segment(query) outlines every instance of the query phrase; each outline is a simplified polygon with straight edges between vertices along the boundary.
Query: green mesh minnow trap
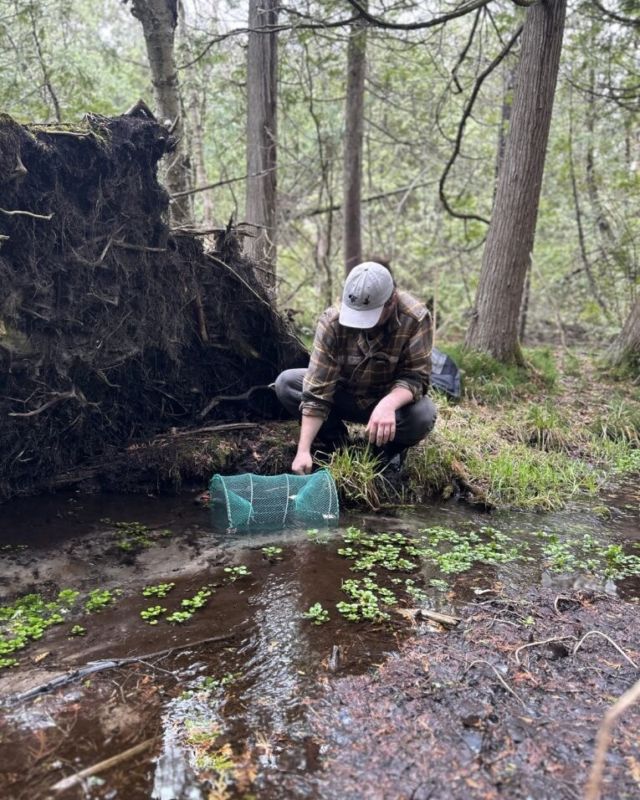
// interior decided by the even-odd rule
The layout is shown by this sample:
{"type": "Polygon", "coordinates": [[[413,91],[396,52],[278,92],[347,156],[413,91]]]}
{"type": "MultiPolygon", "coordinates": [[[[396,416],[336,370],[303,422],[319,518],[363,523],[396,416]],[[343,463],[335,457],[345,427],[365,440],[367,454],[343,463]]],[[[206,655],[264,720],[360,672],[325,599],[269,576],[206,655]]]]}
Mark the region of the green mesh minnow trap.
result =
{"type": "Polygon", "coordinates": [[[216,519],[221,519],[231,529],[256,528],[278,528],[328,525],[337,522],[339,511],[339,504],[334,480],[328,470],[322,469],[310,475],[302,476],[287,474],[272,476],[261,476],[249,473],[232,476],[214,475],[210,482],[210,503],[216,519]]]}

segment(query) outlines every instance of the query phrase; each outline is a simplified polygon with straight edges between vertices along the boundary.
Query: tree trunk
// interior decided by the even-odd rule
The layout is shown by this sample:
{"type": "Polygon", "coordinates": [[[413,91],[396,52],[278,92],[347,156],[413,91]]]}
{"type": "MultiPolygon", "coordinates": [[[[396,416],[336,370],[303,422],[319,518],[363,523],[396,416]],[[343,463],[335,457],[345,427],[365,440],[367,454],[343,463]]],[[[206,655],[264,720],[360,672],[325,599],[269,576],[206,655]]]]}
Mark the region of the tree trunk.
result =
{"type": "MultiPolygon", "coordinates": [[[[247,65],[247,174],[252,177],[247,178],[246,203],[246,221],[258,225],[256,238],[247,238],[245,246],[247,254],[271,273],[271,280],[265,281],[272,290],[275,286],[277,226],[276,216],[277,202],[277,33],[250,32],[248,38],[247,65]]],[[[253,30],[277,24],[277,0],[250,0],[248,27],[253,30]]]]}
{"type": "Polygon", "coordinates": [[[633,374],[640,377],[640,295],[638,295],[625,324],[620,334],[611,347],[608,355],[610,363],[615,366],[628,367],[633,374]]]}
{"type": "Polygon", "coordinates": [[[521,361],[518,333],[518,321],[525,278],[533,246],[541,186],[566,13],[566,0],[544,0],[527,10],[510,130],[503,164],[500,172],[491,223],[485,248],[473,317],[466,336],[466,346],[485,352],[504,362],[521,361]]]}
{"type": "MultiPolygon", "coordinates": [[[[188,158],[185,152],[183,137],[184,133],[178,78],[174,54],[174,45],[178,14],[178,0],[131,0],[131,12],[141,22],[150,66],[158,118],[161,123],[173,127],[173,134],[178,142],[175,151],[168,156],[169,160],[166,170],[166,185],[171,195],[186,191],[190,188],[190,172],[188,158]]],[[[173,220],[179,224],[188,223],[191,219],[189,197],[180,197],[172,201],[171,212],[173,220]]]]}
{"type": "Polygon", "coordinates": [[[361,201],[363,147],[363,119],[366,61],[366,27],[356,23],[351,27],[347,53],[347,78],[345,119],[346,123],[344,153],[344,247],[345,269],[347,274],[356,265],[362,261],[361,201]]]}

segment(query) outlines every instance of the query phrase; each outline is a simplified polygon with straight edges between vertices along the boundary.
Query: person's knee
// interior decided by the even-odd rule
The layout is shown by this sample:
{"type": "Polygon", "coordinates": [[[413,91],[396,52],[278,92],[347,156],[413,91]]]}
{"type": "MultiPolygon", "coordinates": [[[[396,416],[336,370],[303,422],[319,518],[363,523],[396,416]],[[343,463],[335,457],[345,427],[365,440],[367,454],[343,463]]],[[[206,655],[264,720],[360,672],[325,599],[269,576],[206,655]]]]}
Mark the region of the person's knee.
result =
{"type": "Polygon", "coordinates": [[[279,401],[291,414],[296,413],[300,402],[302,390],[302,384],[305,370],[297,369],[289,369],[280,373],[276,379],[274,384],[274,388],[279,401]]]}
{"type": "Polygon", "coordinates": [[[420,441],[428,435],[434,428],[437,417],[437,410],[434,403],[430,398],[425,396],[411,405],[406,406],[402,409],[405,417],[401,426],[402,430],[402,438],[408,442],[414,444],[420,441]]]}

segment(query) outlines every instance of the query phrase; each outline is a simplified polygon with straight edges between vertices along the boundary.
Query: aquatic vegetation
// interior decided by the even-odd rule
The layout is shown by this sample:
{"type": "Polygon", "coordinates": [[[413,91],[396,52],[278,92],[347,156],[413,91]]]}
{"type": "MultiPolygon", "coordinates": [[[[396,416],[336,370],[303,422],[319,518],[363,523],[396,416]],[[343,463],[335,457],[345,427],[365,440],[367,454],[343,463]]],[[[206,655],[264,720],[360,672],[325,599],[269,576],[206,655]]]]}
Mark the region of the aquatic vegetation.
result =
{"type": "Polygon", "coordinates": [[[71,636],[77,636],[75,637],[83,636],[87,634],[87,629],[80,625],[76,624],[71,628],[70,633],[71,636]]]}
{"type": "Polygon", "coordinates": [[[79,596],[79,591],[66,589],[59,592],[55,600],[47,601],[39,594],[28,594],[7,605],[0,607],[0,667],[15,666],[16,659],[6,657],[26,647],[30,642],[40,639],[48,628],[65,622],[65,618],[71,611],[79,596]]]}
{"type": "Polygon", "coordinates": [[[397,604],[397,597],[392,591],[379,585],[369,577],[361,579],[348,579],[342,583],[342,589],[352,602],[341,601],[336,604],[337,610],[347,619],[351,621],[360,621],[365,620],[379,622],[390,618],[386,608],[397,604]]]}
{"type": "Polygon", "coordinates": [[[164,598],[175,586],[174,581],[169,583],[163,583],[155,585],[151,585],[143,587],[142,594],[146,597],[153,597],[164,598]]]}
{"type": "Polygon", "coordinates": [[[265,546],[261,548],[261,550],[265,557],[272,561],[279,560],[283,551],[283,547],[273,546],[265,546]]]}
{"type": "Polygon", "coordinates": [[[193,616],[193,612],[187,611],[175,611],[166,617],[167,622],[181,624],[189,620],[193,616]]]}
{"type": "Polygon", "coordinates": [[[91,591],[88,598],[85,602],[84,607],[87,612],[92,613],[101,611],[108,606],[115,603],[116,597],[122,593],[122,591],[118,589],[111,590],[105,589],[96,589],[91,591]]]}
{"type": "MultiPolygon", "coordinates": [[[[118,531],[116,542],[116,546],[121,550],[125,552],[137,552],[152,546],[158,539],[173,535],[171,531],[167,529],[152,529],[148,526],[135,521],[133,522],[120,522],[112,523],[118,531]]],[[[103,521],[110,522],[110,520],[104,520],[103,521]]]]}
{"type": "Polygon", "coordinates": [[[193,612],[205,606],[209,598],[214,592],[208,587],[203,587],[191,598],[185,598],[181,600],[181,607],[191,612],[193,612]]]}
{"type": "Polygon", "coordinates": [[[225,567],[224,570],[228,577],[231,582],[234,582],[240,578],[248,576],[251,574],[247,567],[243,565],[239,565],[237,566],[225,567]]]}
{"type": "Polygon", "coordinates": [[[318,602],[314,603],[307,611],[303,612],[302,616],[311,621],[316,625],[320,625],[329,621],[329,612],[318,602]]]}
{"type": "Polygon", "coordinates": [[[141,618],[146,621],[151,625],[158,625],[158,617],[168,610],[164,607],[157,605],[156,606],[152,606],[145,609],[140,612],[141,618]]]}

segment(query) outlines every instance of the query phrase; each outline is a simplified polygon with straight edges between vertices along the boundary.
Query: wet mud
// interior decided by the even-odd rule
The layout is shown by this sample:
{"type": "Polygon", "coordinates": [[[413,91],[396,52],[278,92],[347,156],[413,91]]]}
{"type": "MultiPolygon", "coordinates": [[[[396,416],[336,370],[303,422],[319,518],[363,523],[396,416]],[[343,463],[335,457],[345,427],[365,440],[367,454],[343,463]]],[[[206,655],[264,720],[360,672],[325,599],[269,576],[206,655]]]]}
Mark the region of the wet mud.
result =
{"type": "MultiPolygon", "coordinates": [[[[18,665],[0,670],[0,777],[5,798],[153,798],[157,800],[261,797],[376,798],[579,798],[593,752],[595,733],[606,708],[637,679],[640,660],[639,583],[634,575],[615,580],[573,572],[550,571],[537,550],[539,528],[578,538],[590,531],[634,553],[640,535],[634,488],[609,499],[606,519],[601,508],[581,507],[553,515],[483,515],[456,503],[415,511],[343,518],[340,529],[232,534],[213,528],[208,510],[186,499],[70,495],[15,502],[0,508],[0,595],[5,606],[30,592],[52,601],[63,588],[79,592],[75,607],[15,655],[18,665]],[[531,545],[519,561],[479,561],[449,576],[427,559],[408,566],[397,560],[419,540],[419,530],[484,531],[488,523],[531,545]],[[389,570],[379,565],[365,573],[398,597],[380,618],[353,622],[335,611],[349,579],[364,580],[348,547],[381,558],[371,545],[392,530],[402,543],[389,570]],[[97,589],[112,592],[112,600],[90,614],[82,603],[97,589]],[[431,610],[463,620],[446,627],[427,619],[431,610]],[[588,636],[574,655],[573,649],[591,629],[607,635],[625,654],[600,635],[588,636]],[[165,610],[156,618],[142,619],[141,613],[156,605],[165,610]],[[173,584],[164,596],[143,594],[146,589],[173,584]],[[327,623],[307,614],[316,605],[327,612],[327,623]],[[184,621],[168,622],[171,614],[194,610],[184,621]],[[70,635],[75,624],[85,629],[84,635],[70,635]]],[[[607,765],[605,798],[638,796],[638,713],[633,711],[617,726],[607,765]]]]}

